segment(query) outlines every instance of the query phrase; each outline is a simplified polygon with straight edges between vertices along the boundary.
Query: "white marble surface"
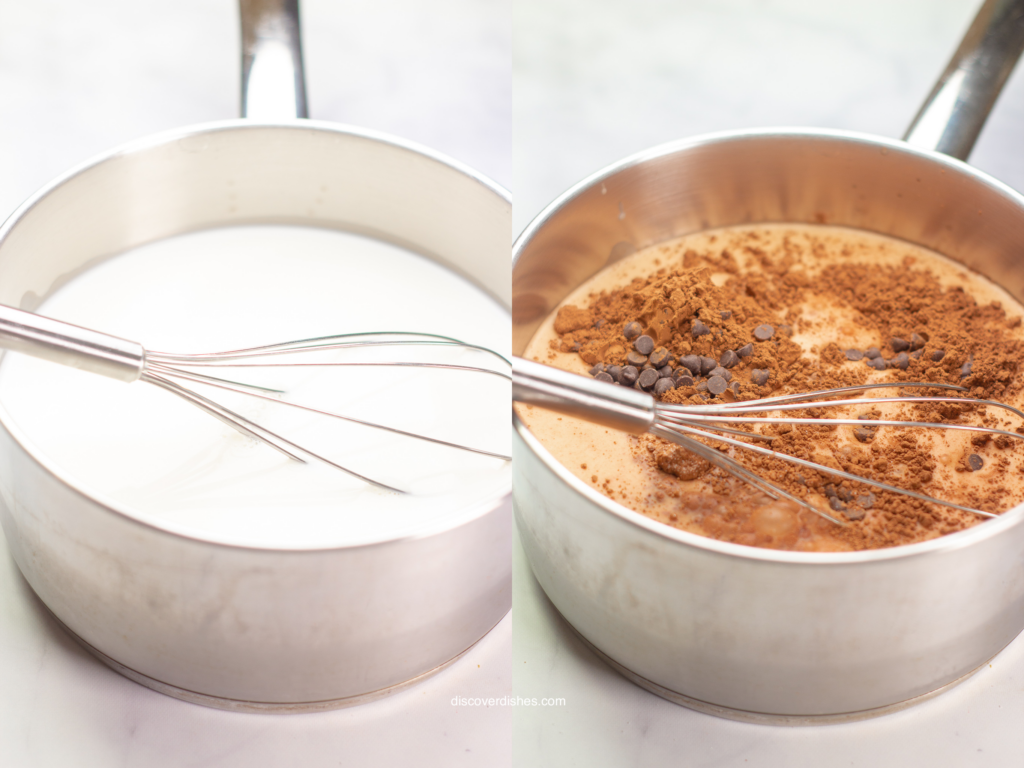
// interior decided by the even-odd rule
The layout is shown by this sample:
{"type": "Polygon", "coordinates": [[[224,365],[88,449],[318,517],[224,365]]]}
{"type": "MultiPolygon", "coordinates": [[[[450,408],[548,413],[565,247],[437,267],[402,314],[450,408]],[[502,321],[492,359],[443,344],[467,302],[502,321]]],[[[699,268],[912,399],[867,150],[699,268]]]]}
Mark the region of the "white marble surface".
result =
{"type": "MultiPolygon", "coordinates": [[[[0,0],[0,217],[4,217],[34,190],[81,161],[123,142],[169,128],[238,116],[240,58],[236,0],[92,0],[86,3],[69,0],[0,0]]],[[[311,117],[385,131],[424,144],[472,166],[506,187],[511,183],[511,0],[390,0],[374,3],[303,0],[301,10],[311,117]]]]}
{"type": "MultiPolygon", "coordinates": [[[[552,199],[585,176],[626,155],[666,141],[710,131],[774,125],[844,128],[896,137],[902,134],[974,15],[979,0],[914,0],[847,3],[813,0],[646,0],[630,3],[577,0],[516,0],[514,35],[514,184],[517,233],[552,199]]],[[[699,714],[660,699],[621,678],[578,641],[546,599],[517,546],[514,583],[513,680],[517,696],[566,698],[565,707],[517,709],[514,716],[514,762],[517,768],[663,766],[1010,766],[1024,763],[1024,638],[1019,638],[977,675],[933,700],[906,711],[854,724],[798,728],[743,724],[699,714]]],[[[970,160],[1015,188],[1024,190],[1024,71],[1021,67],[1010,80],[970,160]]]]}
{"type": "MultiPolygon", "coordinates": [[[[643,0],[630,4],[600,0],[514,0],[514,178],[516,232],[520,231],[547,203],[577,181],[622,157],[661,143],[706,132],[768,126],[809,126],[848,129],[895,137],[901,136],[956,46],[980,3],[976,0],[863,0],[857,4],[812,0],[643,0]]],[[[1024,158],[1015,143],[1024,119],[1024,70],[1020,68],[1011,79],[983,133],[970,161],[1014,187],[1024,189],[1024,158]]]]}
{"type": "MultiPolygon", "coordinates": [[[[133,684],[94,660],[66,636],[39,606],[0,540],[0,765],[23,767],[363,765],[504,766],[510,761],[511,710],[499,707],[452,707],[452,696],[500,698],[510,692],[511,620],[506,618],[461,660],[435,677],[384,700],[349,709],[313,715],[278,716],[225,713],[181,702],[133,684]]],[[[69,168],[120,143],[168,128],[238,115],[239,38],[235,0],[31,0],[0,0],[0,220],[42,184],[69,168]]],[[[311,116],[385,131],[431,146],[508,185],[511,177],[511,13],[509,0],[385,0],[373,4],[303,0],[302,7],[311,116]]]]}

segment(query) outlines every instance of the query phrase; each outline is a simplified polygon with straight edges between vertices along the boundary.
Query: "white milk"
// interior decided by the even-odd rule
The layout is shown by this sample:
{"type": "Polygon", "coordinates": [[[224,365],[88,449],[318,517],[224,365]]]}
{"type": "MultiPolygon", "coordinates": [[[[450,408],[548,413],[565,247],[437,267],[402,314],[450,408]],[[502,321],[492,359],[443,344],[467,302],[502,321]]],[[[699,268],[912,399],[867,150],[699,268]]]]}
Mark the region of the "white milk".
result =
{"type": "MultiPolygon", "coordinates": [[[[317,462],[302,465],[229,427],[172,394],[142,382],[127,384],[10,352],[0,366],[0,400],[34,452],[83,491],[135,517],[175,531],[215,541],[263,547],[312,548],[377,541],[425,532],[491,504],[510,488],[510,462],[436,446],[208,388],[195,388],[217,401],[361,474],[412,492],[404,495],[384,491],[317,462]]],[[[206,231],[151,244],[109,260],[75,278],[45,301],[38,313],[137,341],[150,350],[179,353],[223,351],[296,339],[364,331],[412,331],[444,334],[509,355],[510,317],[500,305],[468,281],[425,258],[381,242],[341,232],[284,226],[253,226],[206,231]]],[[[244,369],[212,373],[239,381],[287,386],[290,398],[318,407],[508,455],[510,386],[505,379],[477,374],[419,369],[306,367],[282,377],[281,372],[244,369]]],[[[508,370],[491,357],[465,352],[398,348],[339,353],[343,360],[436,360],[508,370]]]]}

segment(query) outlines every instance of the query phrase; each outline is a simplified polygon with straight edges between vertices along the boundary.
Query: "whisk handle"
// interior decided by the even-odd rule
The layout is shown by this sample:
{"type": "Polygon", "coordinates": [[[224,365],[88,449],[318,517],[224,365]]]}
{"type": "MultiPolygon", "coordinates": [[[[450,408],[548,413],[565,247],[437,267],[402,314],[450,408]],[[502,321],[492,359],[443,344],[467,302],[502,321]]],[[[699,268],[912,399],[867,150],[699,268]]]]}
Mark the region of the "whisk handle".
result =
{"type": "Polygon", "coordinates": [[[648,431],[653,424],[655,415],[655,402],[653,397],[642,392],[591,379],[513,356],[512,377],[512,392],[514,401],[538,406],[628,433],[640,434],[648,431]]]}
{"type": "Polygon", "coordinates": [[[145,350],[140,344],[0,304],[0,347],[124,381],[130,382],[139,379],[144,368],[145,350]]]}

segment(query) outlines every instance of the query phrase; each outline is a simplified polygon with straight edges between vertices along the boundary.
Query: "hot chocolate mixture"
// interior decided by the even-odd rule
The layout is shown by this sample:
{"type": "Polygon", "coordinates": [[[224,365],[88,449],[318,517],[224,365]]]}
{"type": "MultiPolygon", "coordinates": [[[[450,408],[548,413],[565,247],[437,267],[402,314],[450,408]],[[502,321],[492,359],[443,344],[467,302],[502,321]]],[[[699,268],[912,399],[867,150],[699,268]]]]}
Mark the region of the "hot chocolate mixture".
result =
{"type": "MultiPolygon", "coordinates": [[[[643,389],[664,402],[684,404],[752,399],[874,382],[892,382],[892,389],[874,390],[864,396],[947,395],[951,392],[898,387],[900,382],[923,381],[967,387],[962,404],[876,404],[798,412],[790,415],[975,424],[1024,434],[1024,422],[1006,411],[974,404],[972,400],[989,399],[1024,408],[1024,386],[1017,368],[1024,352],[1023,308],[1005,292],[960,265],[925,249],[865,232],[825,226],[759,225],[699,233],[646,249],[606,269],[567,298],[532,339],[526,357],[618,385],[643,389]]],[[[886,547],[929,539],[974,525],[985,518],[803,468],[708,439],[701,441],[729,454],[751,470],[849,525],[841,527],[788,501],[772,499],[679,446],[650,435],[634,437],[537,408],[520,407],[524,420],[561,463],[605,495],[668,525],[726,541],[780,549],[833,551],[886,547]]],[[[774,437],[772,450],[990,512],[1004,512],[1024,499],[1024,441],[961,431],[869,426],[741,425],[774,437]]]]}

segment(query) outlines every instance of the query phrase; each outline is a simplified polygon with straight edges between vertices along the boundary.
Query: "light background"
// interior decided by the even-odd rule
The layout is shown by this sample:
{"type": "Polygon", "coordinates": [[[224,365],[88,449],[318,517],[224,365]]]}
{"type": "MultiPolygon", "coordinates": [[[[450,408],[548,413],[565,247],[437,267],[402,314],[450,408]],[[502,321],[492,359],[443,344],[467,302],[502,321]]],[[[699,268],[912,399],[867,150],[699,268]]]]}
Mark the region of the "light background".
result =
{"type": "MultiPolygon", "coordinates": [[[[578,180],[618,158],[658,143],[707,131],[769,125],[840,127],[898,137],[915,112],[976,10],[976,0],[861,0],[639,0],[630,4],[605,0],[390,0],[373,4],[304,0],[303,11],[311,116],[387,131],[432,146],[513,188],[517,233],[548,202],[578,180]],[[508,82],[514,5],[514,100],[508,82]]],[[[518,696],[564,696],[566,707],[515,710],[516,766],[950,765],[997,766],[1020,764],[1024,748],[1024,646],[1019,639],[982,672],[953,691],[915,709],[860,724],[796,730],[738,724],[690,712],[642,691],[609,670],[574,639],[549,606],[517,549],[514,638],[508,618],[463,660],[434,679],[379,703],[322,715],[282,717],[227,714],[174,701],[124,680],[83,653],[47,619],[0,545],[0,753],[5,766],[209,765],[508,765],[510,711],[452,710],[450,697],[507,694],[510,665],[518,696]]],[[[0,219],[44,182],[101,150],[162,129],[236,115],[238,102],[238,34],[233,0],[30,0],[0,0],[0,219]]],[[[1024,74],[1016,72],[993,114],[970,162],[1017,188],[1024,190],[1024,74]]]]}
{"type": "MultiPolygon", "coordinates": [[[[517,234],[552,199],[579,180],[618,159],[660,143],[712,131],[771,126],[805,126],[846,129],[900,137],[949,58],[981,3],[976,0],[863,0],[854,4],[830,0],[641,0],[629,5],[605,0],[516,0],[514,4],[514,185],[517,234]]],[[[1024,158],[1016,141],[1024,120],[1024,74],[1014,73],[970,158],[974,165],[1017,188],[1024,188],[1024,158]]]]}
{"type": "MultiPolygon", "coordinates": [[[[284,716],[225,713],[170,699],[121,678],[80,649],[45,615],[0,540],[0,765],[6,767],[217,766],[508,766],[510,759],[511,713],[507,708],[451,707],[451,697],[502,697],[510,692],[511,619],[507,617],[461,660],[435,677],[387,699],[349,709],[320,714],[284,716]]],[[[48,180],[114,145],[168,128],[238,116],[240,59],[236,0],[0,0],[0,220],[48,180]]],[[[302,0],[302,15],[311,116],[392,133],[439,150],[508,186],[511,174],[511,10],[509,0],[389,0],[379,3],[302,0]]]]}
{"type": "MultiPolygon", "coordinates": [[[[763,126],[808,126],[846,129],[900,137],[943,68],[981,3],[977,0],[860,0],[640,0],[630,3],[589,0],[515,0],[513,188],[517,234],[551,200],[584,177],[625,156],[660,143],[705,132],[763,126]]],[[[785,766],[1007,766],[1024,764],[1024,640],[1019,638],[977,675],[942,696],[904,712],[855,724],[798,728],[749,725],[698,714],[646,693],[609,669],[575,638],[538,587],[521,549],[517,545],[514,582],[514,687],[519,696],[566,698],[565,707],[516,709],[513,742],[516,767],[785,766]]],[[[1024,191],[1024,70],[1012,76],[970,159],[973,164],[1024,191]]]]}

